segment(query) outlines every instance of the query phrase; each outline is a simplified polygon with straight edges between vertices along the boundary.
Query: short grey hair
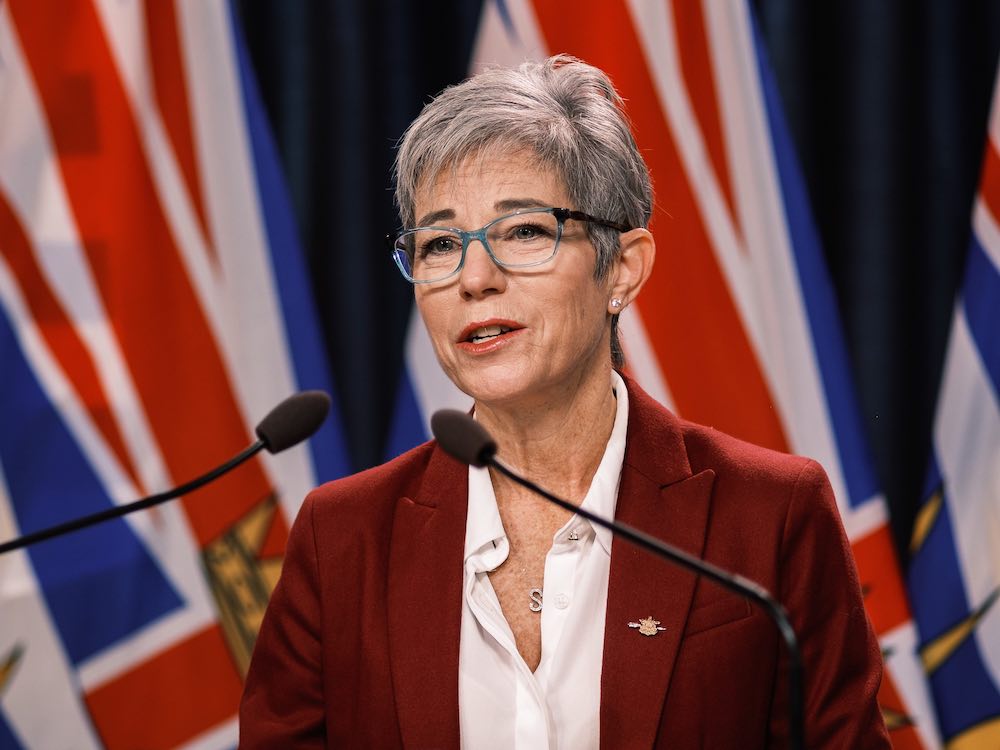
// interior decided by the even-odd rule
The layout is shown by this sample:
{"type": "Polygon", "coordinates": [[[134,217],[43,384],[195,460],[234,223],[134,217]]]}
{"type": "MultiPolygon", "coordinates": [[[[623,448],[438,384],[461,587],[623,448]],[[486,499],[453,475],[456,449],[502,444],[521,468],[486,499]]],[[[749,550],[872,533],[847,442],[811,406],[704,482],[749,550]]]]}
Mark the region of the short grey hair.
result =
{"type": "MultiPolygon", "coordinates": [[[[425,106],[400,140],[395,163],[396,199],[404,227],[415,226],[415,194],[425,179],[433,179],[445,169],[454,169],[469,158],[485,159],[527,150],[558,175],[574,205],[568,207],[635,228],[648,226],[654,199],[648,168],[637,148],[621,98],[604,72],[571,56],[558,55],[541,62],[527,62],[516,68],[491,68],[445,90],[425,106]]],[[[604,279],[620,249],[619,234],[614,229],[588,224],[589,237],[596,250],[595,279],[604,279]]],[[[618,314],[612,316],[611,359],[615,369],[624,367],[624,356],[618,337],[618,314]]]]}

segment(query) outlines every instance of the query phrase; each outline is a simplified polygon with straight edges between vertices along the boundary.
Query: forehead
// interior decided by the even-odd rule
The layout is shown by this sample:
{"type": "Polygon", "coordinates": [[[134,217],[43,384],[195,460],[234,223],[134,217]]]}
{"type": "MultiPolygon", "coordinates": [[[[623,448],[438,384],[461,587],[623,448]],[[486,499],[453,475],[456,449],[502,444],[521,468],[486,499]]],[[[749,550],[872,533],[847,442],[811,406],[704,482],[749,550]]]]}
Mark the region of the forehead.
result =
{"type": "Polygon", "coordinates": [[[422,180],[415,193],[414,212],[419,224],[426,223],[419,220],[430,214],[439,215],[443,212],[453,212],[455,216],[493,213],[512,203],[526,204],[535,203],[540,206],[563,207],[568,205],[569,199],[561,176],[553,169],[539,162],[538,157],[529,151],[503,155],[486,155],[469,157],[452,166],[444,168],[431,178],[422,180]]]}

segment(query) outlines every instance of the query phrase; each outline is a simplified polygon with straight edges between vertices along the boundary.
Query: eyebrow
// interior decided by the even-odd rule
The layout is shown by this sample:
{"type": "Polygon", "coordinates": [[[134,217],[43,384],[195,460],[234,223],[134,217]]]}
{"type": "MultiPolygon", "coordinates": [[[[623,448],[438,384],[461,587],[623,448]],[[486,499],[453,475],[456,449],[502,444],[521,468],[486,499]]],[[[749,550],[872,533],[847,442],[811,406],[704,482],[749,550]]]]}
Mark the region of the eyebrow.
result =
{"type": "MultiPolygon", "coordinates": [[[[548,208],[550,204],[541,200],[532,198],[513,198],[499,201],[494,204],[494,210],[499,214],[508,213],[527,208],[548,208]]],[[[453,220],[456,215],[453,209],[448,208],[435,211],[426,214],[419,219],[416,226],[430,226],[442,220],[453,220]]]]}

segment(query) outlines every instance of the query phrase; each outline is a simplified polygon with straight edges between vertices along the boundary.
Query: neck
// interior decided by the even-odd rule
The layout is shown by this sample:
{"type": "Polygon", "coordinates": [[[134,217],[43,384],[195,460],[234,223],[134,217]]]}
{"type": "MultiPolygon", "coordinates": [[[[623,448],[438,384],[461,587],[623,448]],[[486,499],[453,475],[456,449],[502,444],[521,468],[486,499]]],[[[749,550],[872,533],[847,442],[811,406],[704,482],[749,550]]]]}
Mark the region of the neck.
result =
{"type": "MultiPolygon", "coordinates": [[[[501,460],[515,470],[553,492],[576,502],[581,502],[601,461],[615,421],[616,399],[611,387],[610,368],[600,369],[565,388],[556,397],[534,398],[531,402],[514,405],[476,404],[476,416],[497,442],[501,460]]],[[[492,472],[494,485],[498,490],[509,480],[492,472]]]]}

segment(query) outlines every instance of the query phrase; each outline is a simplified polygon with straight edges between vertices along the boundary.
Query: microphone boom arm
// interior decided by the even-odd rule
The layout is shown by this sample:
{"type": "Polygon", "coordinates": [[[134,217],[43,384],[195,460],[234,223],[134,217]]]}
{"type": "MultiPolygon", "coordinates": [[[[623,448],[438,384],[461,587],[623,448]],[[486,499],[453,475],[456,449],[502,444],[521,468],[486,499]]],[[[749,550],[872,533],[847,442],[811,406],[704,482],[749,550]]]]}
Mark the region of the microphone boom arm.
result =
{"type": "Polygon", "coordinates": [[[137,511],[152,507],[194,491],[243,463],[267,446],[263,440],[257,441],[220,466],[178,487],[119,506],[78,518],[19,537],[0,544],[0,555],[24,547],[137,511]]]}

